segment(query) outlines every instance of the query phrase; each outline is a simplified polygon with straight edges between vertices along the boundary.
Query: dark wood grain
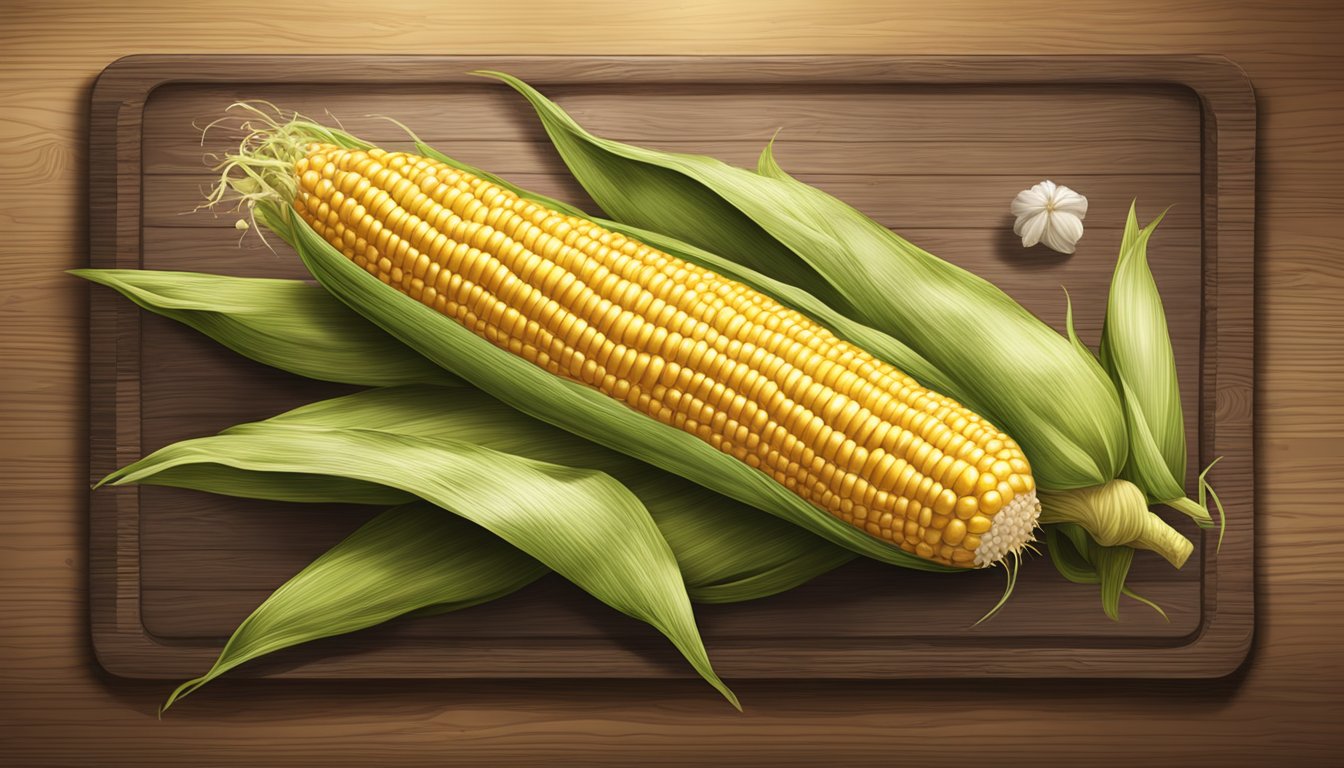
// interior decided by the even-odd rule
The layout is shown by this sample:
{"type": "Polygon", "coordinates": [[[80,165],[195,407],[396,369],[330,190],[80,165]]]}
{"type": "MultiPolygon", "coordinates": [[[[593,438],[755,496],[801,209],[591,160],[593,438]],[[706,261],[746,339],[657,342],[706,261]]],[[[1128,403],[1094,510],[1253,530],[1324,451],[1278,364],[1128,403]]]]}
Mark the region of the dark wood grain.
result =
{"type": "MultiPolygon", "coordinates": [[[[1250,433],[1238,433],[1237,402],[1249,402],[1250,337],[1220,337],[1220,285],[1249,271],[1249,247],[1219,240],[1224,221],[1246,221],[1254,116],[1248,87],[1236,68],[1212,57],[1090,58],[1036,62],[1017,58],[587,59],[150,57],[122,60],[105,72],[94,92],[93,135],[109,135],[119,152],[93,154],[94,194],[119,196],[118,219],[93,222],[94,264],[302,277],[294,254],[239,242],[230,217],[188,212],[214,177],[205,160],[239,140],[228,124],[198,132],[246,93],[307,114],[353,113],[363,96],[448,152],[564,198],[587,201],[534,129],[507,128],[534,122],[511,91],[462,75],[476,67],[506,70],[543,85],[607,134],[751,163],[768,133],[772,125],[792,130],[778,145],[781,159],[929,249],[988,277],[1062,329],[1062,284],[1073,292],[1081,332],[1096,340],[1125,212],[1134,195],[1179,211],[1155,244],[1153,262],[1167,299],[1188,417],[1192,474],[1216,453],[1231,467],[1250,462],[1250,433]],[[1045,166],[1092,196],[1089,233],[1072,259],[1024,249],[1011,235],[1006,203],[1045,166]],[[938,125],[995,125],[942,140],[938,125]],[[1136,114],[1151,131],[1135,134],[1136,114]]],[[[1002,618],[970,630],[1001,587],[994,577],[930,578],[870,564],[852,565],[775,599],[699,610],[701,631],[722,675],[739,678],[1033,676],[1203,677],[1224,675],[1240,664],[1250,644],[1250,528],[1242,523],[1215,558],[1205,547],[1182,575],[1152,557],[1140,557],[1134,583],[1164,599],[1171,622],[1150,615],[1113,624],[1099,616],[1095,592],[1066,583],[1039,561],[1002,618]],[[955,663],[972,648],[977,666],[955,663]],[[904,663],[915,652],[928,663],[904,663]]],[[[114,553],[93,573],[95,644],[104,667],[126,677],[182,677],[200,669],[201,660],[272,587],[352,529],[351,515],[302,509],[302,520],[232,500],[198,516],[199,495],[155,489],[107,489],[94,496],[94,550],[114,553]]],[[[484,607],[324,644],[325,653],[239,670],[243,674],[355,677],[544,677],[573,675],[573,659],[602,676],[686,676],[640,625],[604,609],[571,587],[550,583],[484,607]],[[545,638],[566,640],[565,662],[537,651],[545,638]],[[460,649],[489,642],[492,652],[482,659],[460,649]]],[[[112,423],[117,452],[95,447],[91,465],[96,476],[136,453],[286,409],[327,390],[239,361],[185,330],[124,305],[95,330],[93,379],[116,382],[119,397],[92,403],[99,430],[112,423]]],[[[405,141],[394,128],[368,118],[341,122],[380,141],[405,141]]],[[[1254,510],[1234,489],[1229,497],[1233,518],[1249,522],[1254,510]]]]}

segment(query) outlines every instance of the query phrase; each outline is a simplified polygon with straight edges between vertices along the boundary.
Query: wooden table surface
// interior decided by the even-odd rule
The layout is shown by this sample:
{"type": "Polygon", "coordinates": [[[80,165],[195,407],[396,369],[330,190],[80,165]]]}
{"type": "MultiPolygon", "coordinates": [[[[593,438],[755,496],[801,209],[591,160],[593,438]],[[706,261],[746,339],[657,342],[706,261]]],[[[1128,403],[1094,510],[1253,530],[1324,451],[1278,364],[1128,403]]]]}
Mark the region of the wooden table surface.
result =
{"type": "Polygon", "coordinates": [[[1343,312],[1333,293],[1344,287],[1344,6],[1333,0],[1310,2],[1030,0],[1009,5],[983,0],[925,3],[825,2],[675,3],[589,2],[445,4],[401,2],[288,5],[250,0],[192,8],[190,3],[7,0],[0,9],[0,345],[0,765],[441,764],[808,763],[942,765],[987,760],[1000,764],[1338,765],[1344,742],[1344,660],[1344,559],[1331,547],[1344,545],[1330,502],[1344,495],[1343,312]],[[166,685],[116,679],[100,671],[89,644],[86,591],[87,435],[86,288],[61,272],[86,263],[86,128],[89,85],[102,67],[120,55],[149,52],[688,54],[1221,53],[1242,64],[1256,86],[1260,116],[1257,203],[1257,635],[1249,662],[1230,678],[1209,682],[1052,682],[752,683],[746,714],[736,715],[696,682],[378,683],[223,681],[158,720],[154,717],[166,685]]]}

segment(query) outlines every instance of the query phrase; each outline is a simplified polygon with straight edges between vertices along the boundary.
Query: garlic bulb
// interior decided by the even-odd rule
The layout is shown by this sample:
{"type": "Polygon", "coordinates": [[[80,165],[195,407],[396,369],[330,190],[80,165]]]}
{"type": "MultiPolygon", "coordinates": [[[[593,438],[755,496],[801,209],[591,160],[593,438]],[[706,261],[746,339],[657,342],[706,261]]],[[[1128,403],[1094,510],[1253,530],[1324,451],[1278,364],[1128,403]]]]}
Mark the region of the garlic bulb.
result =
{"type": "Polygon", "coordinates": [[[1011,212],[1016,218],[1014,233],[1022,238],[1023,247],[1031,247],[1040,242],[1060,253],[1073,254],[1076,244],[1083,234],[1082,220],[1086,215],[1088,204],[1085,197],[1065,186],[1046,180],[1018,194],[1011,205],[1011,212]]]}

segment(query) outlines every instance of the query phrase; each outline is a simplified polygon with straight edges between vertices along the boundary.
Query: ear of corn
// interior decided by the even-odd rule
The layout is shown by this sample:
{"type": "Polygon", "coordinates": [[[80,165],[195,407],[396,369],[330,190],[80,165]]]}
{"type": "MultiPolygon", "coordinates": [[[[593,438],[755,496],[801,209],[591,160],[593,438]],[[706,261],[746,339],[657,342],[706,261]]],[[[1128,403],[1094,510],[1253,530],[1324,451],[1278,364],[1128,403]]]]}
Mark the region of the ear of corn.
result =
{"type": "Polygon", "coordinates": [[[610,236],[583,222],[569,222],[508,197],[496,187],[474,187],[468,178],[444,185],[437,176],[455,173],[417,158],[393,156],[373,167],[377,154],[310,146],[303,159],[324,169],[298,168],[297,206],[350,254],[346,258],[312,228],[273,207],[258,208],[269,225],[291,241],[324,287],[426,355],[521,410],[787,517],[849,548],[894,562],[928,568],[927,559],[962,566],[996,561],[1027,538],[1036,512],[1030,474],[1015,445],[970,414],[760,295],[633,242],[609,249],[610,236]],[[834,426],[856,419],[878,438],[866,456],[834,426]],[[865,402],[829,394],[836,385],[863,397],[880,394],[875,406],[907,421],[884,428],[884,416],[866,416],[865,402]],[[901,482],[901,493],[859,485],[858,468],[870,458],[884,472],[871,479],[901,482]],[[778,380],[744,363],[754,343],[766,359],[783,356],[778,380]],[[596,292],[549,260],[564,255],[585,280],[605,280],[596,292]],[[613,297],[642,302],[648,315],[611,311],[613,297]],[[753,403],[728,389],[746,382],[763,401],[753,403]],[[974,450],[991,459],[984,473],[966,460],[974,450]],[[993,531],[993,517],[1003,509],[1011,513],[1003,532],[993,531]],[[947,455],[913,441],[918,438],[967,455],[947,455]],[[649,294],[640,280],[666,285],[664,296],[649,294]],[[835,358],[806,352],[820,343],[835,358]],[[630,345],[617,350],[603,331],[630,345]],[[796,466],[810,485],[797,490],[796,466]],[[816,513],[813,501],[834,514],[829,519],[816,513]],[[642,378],[625,378],[636,361],[642,378]],[[493,291],[508,288],[507,302],[496,299],[493,291]],[[652,368],[638,356],[663,357],[652,368]],[[884,449],[882,439],[909,437],[884,449]],[[743,318],[763,317],[758,330],[743,318]],[[544,226],[518,221],[537,216],[544,226]],[[782,479],[773,483],[758,465],[782,479]],[[789,397],[818,409],[819,417],[789,397]],[[733,337],[740,330],[765,336],[733,337]],[[508,226],[512,239],[492,225],[508,226]],[[915,552],[917,560],[887,541],[915,552]]]}
{"type": "MultiPolygon", "coordinates": [[[[1150,502],[1168,504],[1204,525],[1211,525],[1211,517],[1204,504],[1187,498],[1184,489],[1187,447],[1178,378],[1162,301],[1147,261],[1147,244],[1163,216],[1140,229],[1133,204],[1128,214],[1122,247],[1112,281],[1100,349],[1102,362],[1121,393],[1130,437],[1130,454],[1122,474],[1142,489],[1150,502]]],[[[1207,484],[1201,474],[1199,481],[1201,496],[1207,484]]]]}
{"type": "Polygon", "coordinates": [[[313,230],[378,279],[542,369],[591,387],[665,424],[679,428],[763,472],[831,515],[943,564],[990,564],[1010,551],[996,545],[991,521],[1000,513],[1034,520],[1034,488],[1028,466],[1015,443],[967,410],[750,288],[577,218],[562,216],[463,171],[419,156],[316,145],[294,165],[300,181],[295,207],[313,230]]]}
{"type": "Polygon", "coordinates": [[[698,633],[676,558],[642,502],[629,490],[606,473],[536,461],[453,439],[409,436],[366,429],[326,429],[298,423],[273,423],[174,444],[110,475],[102,482],[135,483],[184,464],[215,463],[246,471],[327,476],[387,486],[425,500],[480,525],[617,610],[654,626],[672,642],[693,667],[736,707],[737,699],[714,673],[698,633]]]}

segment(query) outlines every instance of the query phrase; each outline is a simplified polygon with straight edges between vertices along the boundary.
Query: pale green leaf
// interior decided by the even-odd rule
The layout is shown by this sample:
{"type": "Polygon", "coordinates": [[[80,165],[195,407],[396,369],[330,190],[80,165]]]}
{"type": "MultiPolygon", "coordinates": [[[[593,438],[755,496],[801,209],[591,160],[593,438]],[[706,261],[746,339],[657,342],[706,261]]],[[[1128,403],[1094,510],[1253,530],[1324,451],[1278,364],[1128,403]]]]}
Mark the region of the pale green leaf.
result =
{"type": "Polygon", "coordinates": [[[394,508],[375,517],[285,583],[243,621],[229,639],[215,663],[204,675],[182,684],[171,694],[162,709],[239,665],[287,647],[370,627],[407,613],[427,609],[458,609],[511,594],[549,571],[541,563],[472,522],[423,502],[394,508]]]}
{"type": "Polygon", "coordinates": [[[1139,486],[1151,502],[1166,504],[1195,519],[1202,526],[1212,525],[1212,517],[1204,505],[1188,498],[1183,488],[1187,450],[1178,376],[1162,299],[1148,263],[1147,245],[1166,212],[1140,229],[1133,203],[1128,213],[1119,256],[1111,284],[1101,342],[1101,361],[1121,393],[1130,443],[1130,454],[1121,475],[1139,486]]]}
{"type": "Polygon", "coordinates": [[[1099,575],[1100,593],[1103,610],[1113,621],[1119,621],[1119,599],[1125,586],[1125,582],[1134,557],[1134,550],[1126,546],[1098,546],[1094,549],[1092,559],[1099,575]]]}
{"type": "MultiPolygon", "coordinates": [[[[621,480],[642,500],[673,552],[693,602],[719,603],[756,599],[790,589],[855,558],[853,553],[831,545],[793,525],[525,416],[474,389],[411,386],[370,390],[306,405],[263,422],[233,426],[225,434],[242,437],[266,433],[271,425],[380,430],[412,437],[445,438],[470,435],[472,442],[494,450],[605,471],[621,480]]],[[[512,546],[501,550],[499,539],[472,524],[439,524],[423,515],[399,513],[379,516],[378,538],[353,537],[322,557],[320,569],[304,571],[267,599],[254,618],[241,625],[208,674],[183,686],[184,693],[247,661],[290,645],[360,629],[404,613],[437,613],[473,605],[506,593],[500,584],[472,575],[484,568],[534,579],[540,564],[512,546]],[[339,602],[322,604],[321,621],[308,621],[310,592],[331,584],[369,584],[369,593],[341,591],[339,602]],[[460,537],[480,540],[500,563],[450,556],[464,545],[460,537]],[[380,586],[367,580],[369,570],[388,573],[398,583],[380,586]],[[445,553],[422,562],[404,551],[414,542],[414,553],[445,553]],[[377,545],[379,540],[401,540],[401,545],[377,545]],[[420,575],[403,584],[408,568],[420,575]]],[[[138,481],[245,497],[308,502],[394,504],[414,498],[411,493],[349,477],[237,468],[213,461],[209,440],[174,446],[176,451],[190,451],[198,462],[163,465],[138,481]]],[[[254,457],[262,461],[270,454],[258,449],[254,457]]]]}
{"type": "Polygon", "coordinates": [[[177,450],[182,454],[195,453],[198,461],[170,466],[161,466],[155,474],[141,479],[141,483],[198,490],[233,497],[304,503],[344,503],[383,506],[408,503],[414,500],[414,495],[397,489],[345,477],[336,477],[280,471],[258,472],[254,470],[211,463],[210,445],[197,443],[188,446],[179,443],[177,450]]]}
{"type": "MultiPolygon", "coordinates": [[[[601,471],[617,479],[640,498],[671,547],[693,596],[728,593],[730,585],[757,576],[751,584],[732,588],[744,599],[760,598],[790,588],[852,559],[853,553],[830,544],[796,526],[636,460],[530,418],[475,389],[415,386],[371,390],[306,405],[264,421],[232,427],[223,434],[242,436],[265,431],[272,425],[292,425],[331,429],[374,430],[412,437],[466,439],[485,448],[541,461],[601,471]]],[[[241,470],[210,461],[209,442],[189,441],[177,449],[197,451],[201,462],[165,466],[139,482],[190,488],[220,494],[286,501],[397,504],[414,498],[403,491],[349,477],[293,474],[271,469],[264,471],[241,470]]]]}
{"type": "MultiPolygon", "coordinates": [[[[714,582],[691,582],[688,577],[688,593],[694,602],[716,604],[743,602],[781,593],[797,587],[854,559],[855,554],[841,548],[822,545],[790,555],[779,549],[772,550],[767,557],[758,558],[758,563],[773,563],[754,572],[736,571],[733,576],[714,582]]],[[[734,540],[717,536],[706,541],[714,546],[716,552],[703,560],[704,564],[717,563],[724,571],[734,558],[724,556],[734,540]]]]}
{"type": "Polygon", "coordinates": [[[1178,377],[1162,300],[1148,263],[1147,244],[1162,216],[1140,230],[1132,205],[1127,220],[1122,249],[1112,279],[1102,334],[1103,362],[1118,387],[1124,386],[1123,399],[1132,439],[1142,428],[1155,455],[1133,449],[1123,475],[1134,479],[1156,502],[1171,498],[1171,485],[1179,490],[1186,472],[1186,446],[1178,377]],[[1170,481],[1159,486],[1151,484],[1159,471],[1170,481]]]}
{"type": "Polygon", "coordinates": [[[781,167],[774,157],[773,148],[778,135],[778,130],[764,147],[758,158],[757,174],[779,180],[796,180],[781,167]]]}
{"type": "Polygon", "coordinates": [[[1095,357],[1090,349],[1081,340],[1076,331],[1074,324],[1074,318],[1071,298],[1067,290],[1068,289],[1064,289],[1066,301],[1066,318],[1065,323],[1067,336],[1070,342],[1077,351],[1081,354],[1095,357]]]}
{"type": "Polygon", "coordinates": [[[1094,566],[1082,553],[1087,552],[1086,533],[1082,526],[1072,523],[1044,524],[1047,551],[1057,571],[1069,581],[1079,584],[1098,584],[1100,578],[1094,566]]]}
{"type": "Polygon", "coordinates": [[[415,383],[456,384],[461,381],[398,342],[348,308],[318,286],[298,280],[229,277],[222,275],[182,272],[117,269],[75,269],[70,273],[116,290],[141,307],[190,326],[236,352],[267,365],[311,378],[351,384],[374,386],[415,383]]]}
{"type": "MultiPolygon", "coordinates": [[[[1144,491],[1146,498],[1156,503],[1171,503],[1185,498],[1185,494],[1178,480],[1170,474],[1168,466],[1164,463],[1159,438],[1152,431],[1152,421],[1147,418],[1142,399],[1130,385],[1128,376],[1117,373],[1117,380],[1125,399],[1125,406],[1131,437],[1131,458],[1123,474],[1144,491]]],[[[1208,510],[1199,505],[1192,507],[1178,508],[1202,525],[1210,524],[1211,518],[1208,510]]]]}
{"type": "Polygon", "coordinates": [[[1122,241],[1120,251],[1122,259],[1136,244],[1142,228],[1140,226],[1137,219],[1136,204],[1136,200],[1132,200],[1130,209],[1127,214],[1125,227],[1122,234],[1122,241]]]}
{"type": "Polygon", "coordinates": [[[190,463],[208,462],[258,472],[275,471],[341,477],[383,485],[415,495],[482,526],[614,608],[654,626],[671,641],[699,673],[737,707],[736,698],[714,673],[701,642],[675,556],[639,499],[609,475],[592,470],[546,463],[489,449],[461,440],[400,435],[376,430],[324,429],[302,424],[271,423],[244,431],[176,443],[110,475],[106,480],[117,484],[137,482],[161,470],[190,463]]]}
{"type": "MultiPolygon", "coordinates": [[[[228,671],[267,654],[310,641],[365,629],[406,614],[427,615],[459,610],[510,594],[550,571],[539,562],[475,524],[423,502],[386,510],[331,549],[271,594],[235,631],[208,672],[177,687],[162,709],[228,671]]],[[[735,580],[698,586],[688,582],[688,594],[697,602],[720,603],[748,600],[796,586],[805,573],[820,573],[852,558],[848,552],[823,545],[773,567],[735,580]]],[[[218,469],[218,465],[199,465],[202,470],[218,469]]]]}

